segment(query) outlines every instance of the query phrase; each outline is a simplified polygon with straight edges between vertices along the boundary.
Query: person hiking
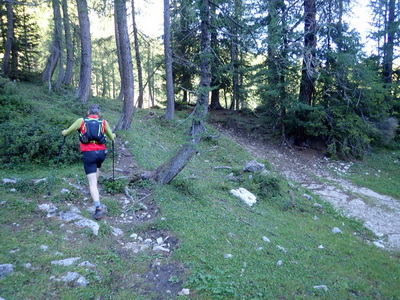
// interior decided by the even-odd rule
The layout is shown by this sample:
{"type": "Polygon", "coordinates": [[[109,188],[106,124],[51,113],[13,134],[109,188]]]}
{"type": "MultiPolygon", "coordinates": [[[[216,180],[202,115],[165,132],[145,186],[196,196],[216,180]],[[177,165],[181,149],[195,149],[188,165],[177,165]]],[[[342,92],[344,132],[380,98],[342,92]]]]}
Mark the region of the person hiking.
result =
{"type": "Polygon", "coordinates": [[[79,118],[67,129],[62,131],[62,135],[66,137],[77,131],[80,133],[80,148],[82,155],[84,169],[88,179],[90,193],[94,203],[95,209],[93,216],[94,219],[99,220],[103,218],[104,210],[101,205],[99,191],[97,185],[99,174],[99,170],[107,155],[107,150],[105,144],[105,135],[113,142],[115,138],[115,134],[112,131],[107,121],[100,119],[101,113],[100,105],[93,104],[88,107],[88,118],[79,118]]]}

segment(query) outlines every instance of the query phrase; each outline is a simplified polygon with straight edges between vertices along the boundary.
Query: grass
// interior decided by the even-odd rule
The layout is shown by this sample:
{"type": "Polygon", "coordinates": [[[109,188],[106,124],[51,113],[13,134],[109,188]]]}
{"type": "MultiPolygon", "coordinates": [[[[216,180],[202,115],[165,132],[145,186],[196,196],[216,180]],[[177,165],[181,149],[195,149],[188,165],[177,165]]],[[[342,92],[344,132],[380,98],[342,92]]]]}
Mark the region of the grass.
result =
{"type": "Polygon", "coordinates": [[[380,149],[375,152],[371,153],[362,160],[351,165],[347,178],[350,179],[357,184],[361,186],[367,187],[379,193],[391,196],[397,199],[400,199],[400,151],[380,149]]]}
{"type": "MultiPolygon", "coordinates": [[[[398,253],[391,253],[380,249],[369,243],[375,236],[356,221],[346,218],[316,196],[272,172],[250,176],[242,171],[245,164],[254,158],[226,137],[208,138],[217,134],[209,127],[207,133],[198,147],[198,154],[194,156],[184,170],[167,186],[152,186],[147,182],[137,182],[137,188],[152,188],[152,197],[160,214],[155,219],[133,225],[123,224],[117,225],[126,233],[122,238],[112,235],[111,218],[117,219],[123,210],[121,202],[110,194],[104,194],[102,199],[109,209],[109,219],[100,221],[100,232],[97,237],[89,231],[51,218],[38,209],[38,204],[50,202],[63,209],[85,201],[82,194],[67,182],[86,184],[81,164],[61,163],[57,171],[51,196],[47,196],[48,181],[33,185],[34,178],[52,178],[53,164],[14,164],[12,168],[0,167],[0,178],[19,178],[18,184],[0,184],[0,264],[14,264],[14,273],[0,280],[0,297],[10,299],[175,299],[177,294],[169,294],[157,285],[164,277],[169,284],[190,288],[190,297],[183,296],[179,299],[285,299],[318,297],[324,299],[397,299],[400,288],[400,262],[398,253]],[[129,236],[133,233],[149,237],[154,231],[177,239],[178,243],[170,255],[149,251],[136,254],[123,247],[132,240],[129,236]],[[69,271],[77,271],[91,282],[87,287],[75,287],[53,280],[69,271]],[[69,257],[80,257],[93,263],[96,268],[81,268],[52,265],[51,261],[69,257]],[[258,202],[251,208],[230,194],[230,189],[244,187],[258,196],[258,202]],[[339,227],[343,234],[332,234],[332,227],[339,227]],[[148,281],[152,274],[158,274],[157,281],[148,281]],[[72,192],[66,195],[59,192],[64,187],[72,192]],[[327,290],[314,287],[325,285],[327,290]]],[[[161,118],[162,110],[140,110],[135,115],[131,131],[117,133],[119,139],[126,142],[143,171],[154,169],[174,154],[185,139],[190,122],[187,111],[178,112],[174,121],[167,122],[161,118]]],[[[379,163],[380,177],[375,177],[375,181],[380,181],[383,173],[397,179],[392,160],[387,164],[379,163]]],[[[114,125],[119,115],[112,107],[114,103],[103,100],[107,118],[114,125]]],[[[107,159],[103,169],[104,173],[111,172],[111,160],[107,159]]],[[[385,192],[396,191],[396,185],[386,188],[381,184],[385,192]]],[[[384,159],[394,158],[388,152],[384,159]]]]}

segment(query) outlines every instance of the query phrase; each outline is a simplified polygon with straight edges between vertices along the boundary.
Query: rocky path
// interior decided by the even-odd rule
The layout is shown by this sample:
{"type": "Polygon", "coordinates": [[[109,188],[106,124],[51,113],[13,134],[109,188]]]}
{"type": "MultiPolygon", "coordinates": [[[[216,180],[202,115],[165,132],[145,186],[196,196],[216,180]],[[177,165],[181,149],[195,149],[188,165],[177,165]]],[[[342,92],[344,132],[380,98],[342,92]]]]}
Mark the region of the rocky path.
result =
{"type": "Polygon", "coordinates": [[[335,172],[345,172],[349,166],[348,164],[331,161],[316,151],[308,150],[300,151],[271,144],[243,135],[239,134],[232,129],[225,129],[216,124],[216,128],[247,150],[256,158],[260,158],[269,161],[276,171],[282,174],[288,179],[298,183],[332,204],[336,208],[349,217],[353,217],[363,222],[365,226],[373,232],[378,238],[374,243],[376,246],[393,250],[400,250],[400,201],[392,198],[388,196],[379,194],[367,188],[357,186],[335,174],[335,172]]]}

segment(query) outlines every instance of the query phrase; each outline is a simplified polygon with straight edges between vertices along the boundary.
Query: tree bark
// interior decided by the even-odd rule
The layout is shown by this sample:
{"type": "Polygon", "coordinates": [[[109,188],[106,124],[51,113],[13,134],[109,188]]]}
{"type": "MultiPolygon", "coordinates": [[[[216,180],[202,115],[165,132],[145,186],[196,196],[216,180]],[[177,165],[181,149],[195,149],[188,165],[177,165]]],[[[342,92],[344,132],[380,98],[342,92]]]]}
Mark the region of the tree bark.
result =
{"type": "Polygon", "coordinates": [[[136,15],[134,0],[131,1],[132,9],[132,19],[133,25],[134,43],[135,53],[136,63],[138,75],[138,82],[139,92],[137,100],[137,104],[138,108],[143,108],[143,95],[144,91],[143,82],[143,77],[142,73],[143,73],[141,60],[141,56],[138,37],[138,32],[136,22],[135,13],[136,15]]]}
{"type": "Polygon", "coordinates": [[[52,0],[52,2],[54,25],[53,40],[50,51],[50,55],[47,61],[45,68],[42,73],[42,82],[49,82],[49,86],[55,70],[60,59],[61,54],[62,50],[62,29],[60,9],[60,4],[58,0],[52,0]]]}
{"type": "Polygon", "coordinates": [[[80,76],[78,89],[76,95],[78,99],[81,103],[87,103],[91,88],[91,79],[92,57],[92,53],[90,31],[90,25],[88,12],[87,1],[85,0],[76,0],[78,9],[78,16],[80,28],[81,52],[80,76]]]}
{"type": "Polygon", "coordinates": [[[13,7],[13,3],[12,1],[8,1],[6,5],[7,13],[7,30],[5,48],[2,64],[2,73],[8,76],[10,72],[10,60],[11,54],[14,38],[14,18],[13,7]]]}
{"type": "Polygon", "coordinates": [[[63,19],[64,29],[66,48],[66,67],[64,77],[62,83],[65,85],[70,85],[72,81],[73,73],[73,67],[74,63],[73,56],[73,45],[70,26],[69,21],[70,23],[69,17],[67,0],[62,0],[63,19]]]}
{"type": "Polygon", "coordinates": [[[393,68],[394,46],[394,42],[396,34],[396,30],[398,33],[398,24],[396,27],[395,16],[395,0],[389,0],[388,10],[387,28],[386,38],[384,44],[383,70],[382,74],[384,82],[388,84],[392,83],[393,68]]]}
{"type": "Polygon", "coordinates": [[[201,56],[199,92],[196,106],[194,111],[192,123],[190,130],[189,138],[188,142],[184,144],[175,156],[170,159],[170,161],[160,166],[155,172],[155,180],[162,184],[167,184],[171,182],[187,164],[191,158],[196,152],[196,145],[200,142],[201,135],[204,131],[204,125],[208,111],[208,102],[210,86],[210,33],[209,34],[210,26],[209,0],[201,0],[200,3],[201,27],[201,56]]]}
{"type": "Polygon", "coordinates": [[[116,129],[129,130],[133,119],[133,115],[135,111],[134,104],[134,90],[133,86],[134,82],[133,73],[132,58],[127,23],[126,0],[114,0],[115,10],[116,14],[115,15],[118,31],[118,39],[116,39],[120,44],[119,58],[121,71],[120,69],[124,101],[122,114],[117,124],[116,129]]]}
{"type": "Polygon", "coordinates": [[[304,17],[305,21],[304,32],[305,36],[304,41],[304,47],[303,60],[302,73],[300,87],[300,92],[299,97],[300,101],[309,105],[312,105],[312,100],[315,88],[314,86],[315,80],[315,56],[317,40],[316,35],[316,9],[315,0],[304,0],[304,17]]]}
{"type": "Polygon", "coordinates": [[[173,85],[172,62],[171,40],[170,31],[170,5],[169,0],[164,0],[164,49],[165,55],[166,77],[167,101],[167,105],[164,117],[167,120],[172,120],[174,117],[174,89],[173,85]]]}

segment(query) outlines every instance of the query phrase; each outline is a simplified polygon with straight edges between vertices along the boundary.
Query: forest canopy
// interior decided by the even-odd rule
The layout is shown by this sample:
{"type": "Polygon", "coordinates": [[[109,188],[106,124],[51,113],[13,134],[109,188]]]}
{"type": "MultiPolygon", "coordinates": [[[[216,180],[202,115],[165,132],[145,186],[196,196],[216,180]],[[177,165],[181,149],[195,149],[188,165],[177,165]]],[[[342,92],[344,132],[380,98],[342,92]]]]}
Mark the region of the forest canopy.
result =
{"type": "MultiPolygon", "coordinates": [[[[358,2],[354,0],[276,0],[264,1],[246,0],[224,1],[164,0],[164,35],[157,37],[147,35],[148,30],[137,25],[137,17],[151,9],[144,1],[126,0],[47,0],[2,0],[0,6],[0,42],[1,76],[12,80],[31,81],[46,87],[49,93],[62,93],[75,99],[77,104],[86,103],[90,97],[100,97],[124,103],[117,129],[128,130],[135,110],[148,107],[165,107],[169,117],[173,117],[174,103],[197,103],[207,89],[208,109],[251,113],[254,118],[265,118],[265,130],[274,133],[286,145],[308,147],[315,143],[323,144],[330,155],[344,157],[361,157],[375,146],[398,147],[398,121],[400,109],[399,91],[400,75],[400,2],[395,0],[368,0],[370,30],[367,34],[368,51],[361,38],[350,22],[357,13],[358,2]],[[205,23],[209,40],[208,49],[202,49],[202,34],[205,23]],[[210,74],[206,85],[200,84],[202,71],[210,74]],[[202,13],[205,5],[209,12],[206,23],[202,13]],[[210,71],[203,68],[206,60],[210,71]]],[[[154,26],[161,20],[154,20],[146,26],[154,26]]]]}

